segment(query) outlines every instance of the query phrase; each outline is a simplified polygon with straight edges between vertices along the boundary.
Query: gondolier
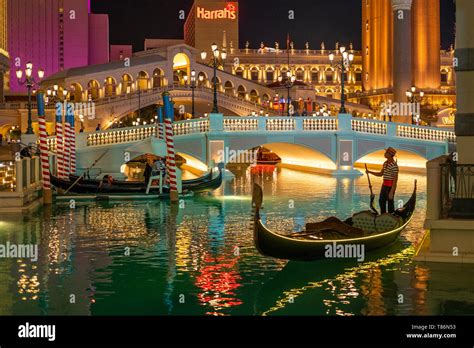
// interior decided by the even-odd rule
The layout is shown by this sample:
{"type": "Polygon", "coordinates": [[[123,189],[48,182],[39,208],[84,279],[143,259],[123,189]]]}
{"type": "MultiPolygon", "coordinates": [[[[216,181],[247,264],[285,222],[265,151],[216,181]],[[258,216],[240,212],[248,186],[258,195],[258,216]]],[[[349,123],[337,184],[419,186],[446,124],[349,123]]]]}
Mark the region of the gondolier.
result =
{"type": "Polygon", "coordinates": [[[380,194],[379,201],[381,212],[382,215],[387,212],[387,204],[388,206],[388,212],[392,214],[395,210],[394,203],[394,198],[397,186],[399,169],[397,163],[394,159],[396,152],[395,148],[390,147],[386,149],[384,156],[387,160],[384,162],[382,170],[379,172],[374,172],[366,169],[366,172],[375,176],[383,177],[383,182],[380,194]]]}

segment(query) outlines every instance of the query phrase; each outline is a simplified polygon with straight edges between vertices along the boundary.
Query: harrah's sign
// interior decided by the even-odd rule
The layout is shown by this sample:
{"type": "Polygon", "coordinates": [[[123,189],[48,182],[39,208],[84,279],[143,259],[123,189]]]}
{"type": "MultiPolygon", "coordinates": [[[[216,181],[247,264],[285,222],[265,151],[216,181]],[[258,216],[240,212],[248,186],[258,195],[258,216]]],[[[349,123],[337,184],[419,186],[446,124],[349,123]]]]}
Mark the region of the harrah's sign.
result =
{"type": "Polygon", "coordinates": [[[217,19],[229,19],[233,20],[237,18],[237,9],[235,5],[229,2],[225,9],[219,10],[207,10],[204,8],[198,6],[197,9],[197,18],[200,19],[210,19],[208,20],[217,19]]]}

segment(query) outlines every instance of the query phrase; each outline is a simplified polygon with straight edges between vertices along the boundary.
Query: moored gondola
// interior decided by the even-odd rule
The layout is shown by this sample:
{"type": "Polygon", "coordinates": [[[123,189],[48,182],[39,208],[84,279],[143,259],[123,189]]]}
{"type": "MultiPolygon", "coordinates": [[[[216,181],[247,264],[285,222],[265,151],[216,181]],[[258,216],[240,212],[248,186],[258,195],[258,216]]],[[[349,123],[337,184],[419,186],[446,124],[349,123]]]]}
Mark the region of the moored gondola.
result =
{"type": "MultiPolygon", "coordinates": [[[[212,179],[213,173],[213,169],[211,169],[203,176],[198,178],[186,180],[181,181],[184,189],[188,185],[192,185],[204,183],[208,182],[212,179]]],[[[114,185],[118,186],[133,187],[146,187],[145,183],[142,181],[132,181],[114,180],[114,185]]],[[[100,184],[101,180],[99,179],[79,178],[79,176],[70,174],[69,178],[72,183],[79,179],[79,182],[82,184],[92,184],[96,185],[100,184]]]]}
{"type": "Polygon", "coordinates": [[[263,199],[263,192],[259,184],[254,184],[254,189],[252,202],[255,210],[254,215],[254,243],[259,252],[264,255],[282,259],[306,261],[329,258],[327,253],[330,249],[350,247],[363,246],[364,252],[383,247],[395,241],[401,232],[409,223],[413,215],[416,204],[416,180],[413,194],[403,207],[390,214],[376,215],[369,211],[362,211],[343,221],[333,218],[329,218],[322,222],[314,224],[307,224],[306,231],[285,235],[274,232],[264,225],[260,216],[260,211],[263,199]]]}
{"type": "MultiPolygon", "coordinates": [[[[76,180],[74,181],[61,179],[51,174],[51,182],[53,186],[71,193],[82,194],[146,194],[147,187],[143,184],[139,186],[129,185],[115,185],[115,182],[95,182],[76,180]]],[[[206,181],[183,185],[183,192],[192,192],[197,193],[210,192],[220,187],[222,183],[222,170],[219,169],[216,177],[211,177],[206,181]]],[[[150,189],[149,194],[159,194],[159,188],[154,187],[150,189]]],[[[168,194],[170,189],[164,185],[163,190],[163,194],[168,194]]]]}

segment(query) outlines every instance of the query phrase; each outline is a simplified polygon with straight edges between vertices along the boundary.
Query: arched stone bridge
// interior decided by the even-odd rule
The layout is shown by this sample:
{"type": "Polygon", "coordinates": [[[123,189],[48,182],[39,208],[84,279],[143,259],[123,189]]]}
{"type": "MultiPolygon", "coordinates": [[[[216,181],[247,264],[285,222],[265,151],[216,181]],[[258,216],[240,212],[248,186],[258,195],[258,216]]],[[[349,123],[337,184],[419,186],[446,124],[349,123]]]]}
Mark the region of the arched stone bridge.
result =
{"type": "MultiPolygon", "coordinates": [[[[206,164],[213,162],[229,161],[233,154],[242,153],[257,146],[264,146],[276,152],[282,159],[282,163],[290,167],[309,167],[329,171],[334,175],[360,175],[360,172],[354,169],[354,164],[366,156],[392,146],[401,152],[415,155],[422,161],[433,159],[454,149],[456,139],[454,132],[435,128],[424,127],[354,118],[347,114],[341,114],[337,117],[225,117],[221,114],[211,114],[209,118],[204,118],[178,122],[174,122],[176,151],[187,157],[206,164]]],[[[131,128],[121,128],[104,131],[78,134],[77,142],[78,158],[78,168],[87,168],[104,150],[108,149],[107,159],[99,164],[103,172],[117,173],[123,162],[123,151],[131,143],[150,138],[156,134],[156,125],[150,125],[131,128]]],[[[50,147],[54,151],[54,136],[50,141],[50,147]]]]}

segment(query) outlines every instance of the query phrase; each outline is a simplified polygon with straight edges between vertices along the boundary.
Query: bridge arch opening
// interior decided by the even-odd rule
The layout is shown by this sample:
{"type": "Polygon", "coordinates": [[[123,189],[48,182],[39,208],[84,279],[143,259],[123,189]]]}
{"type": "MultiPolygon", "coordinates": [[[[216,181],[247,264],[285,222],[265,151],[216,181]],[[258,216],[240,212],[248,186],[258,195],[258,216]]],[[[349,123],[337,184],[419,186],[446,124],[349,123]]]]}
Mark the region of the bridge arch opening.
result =
{"type": "MultiPolygon", "coordinates": [[[[183,157],[180,165],[180,169],[184,171],[190,172],[193,176],[198,177],[202,176],[209,169],[207,165],[199,159],[193,156],[186,153],[181,152],[177,152],[177,156],[183,157]]],[[[187,172],[183,173],[183,178],[186,179],[191,176],[186,173],[187,172]]]]}
{"type": "Polygon", "coordinates": [[[122,94],[128,94],[133,92],[133,79],[131,75],[129,74],[125,74],[123,75],[122,76],[122,82],[121,80],[122,88],[122,94]]]}
{"type": "Polygon", "coordinates": [[[239,98],[246,99],[247,94],[246,89],[243,85],[239,85],[237,90],[237,94],[239,98]]]}
{"type": "MultiPolygon", "coordinates": [[[[427,159],[419,154],[410,151],[397,149],[397,153],[396,158],[398,164],[401,170],[406,170],[412,172],[425,172],[427,159]]],[[[383,164],[386,160],[384,156],[385,149],[381,149],[369,153],[360,158],[355,162],[355,166],[358,167],[363,168],[366,163],[372,168],[381,169],[383,164]]]]}
{"type": "MultiPolygon", "coordinates": [[[[248,149],[237,150],[229,149],[225,155],[227,164],[232,166],[233,162],[228,160],[231,158],[244,159],[249,164],[253,163],[257,158],[255,151],[260,148],[264,148],[276,155],[281,161],[278,166],[291,169],[314,172],[326,173],[328,174],[337,169],[335,162],[318,150],[305,145],[300,144],[273,142],[275,143],[267,143],[248,149]],[[242,157],[239,152],[245,155],[242,157]]],[[[240,163],[233,161],[237,164],[245,164],[244,162],[240,163]]]]}
{"type": "Polygon", "coordinates": [[[153,70],[153,78],[152,82],[153,88],[158,88],[163,86],[163,82],[164,72],[159,68],[157,68],[153,70]]]}
{"type": "Polygon", "coordinates": [[[225,93],[226,94],[232,96],[234,95],[234,86],[232,82],[230,81],[226,81],[224,85],[225,93]]]}
{"type": "Polygon", "coordinates": [[[173,83],[176,84],[184,85],[185,83],[184,76],[189,76],[190,74],[190,60],[188,56],[186,54],[182,53],[177,53],[173,58],[173,83]]]}
{"type": "Polygon", "coordinates": [[[116,81],[114,77],[109,76],[109,77],[106,78],[104,82],[104,89],[105,97],[111,97],[116,95],[116,91],[117,85],[116,81]]]}
{"type": "Polygon", "coordinates": [[[76,82],[74,83],[72,83],[70,89],[70,100],[73,102],[81,102],[83,98],[83,88],[81,84],[76,82]]]}
{"type": "Polygon", "coordinates": [[[255,103],[259,103],[259,97],[258,92],[254,89],[253,88],[250,92],[250,101],[255,103]]]}
{"type": "Polygon", "coordinates": [[[148,84],[149,78],[148,74],[147,72],[142,70],[142,71],[139,72],[137,76],[137,88],[142,91],[147,90],[149,86],[148,84]]]}
{"type": "Polygon", "coordinates": [[[201,71],[197,75],[197,83],[199,87],[204,87],[208,86],[208,78],[206,73],[201,71]]]}
{"type": "Polygon", "coordinates": [[[99,82],[96,80],[90,80],[88,83],[88,95],[90,100],[96,100],[100,98],[100,87],[101,89],[99,82]]]}

